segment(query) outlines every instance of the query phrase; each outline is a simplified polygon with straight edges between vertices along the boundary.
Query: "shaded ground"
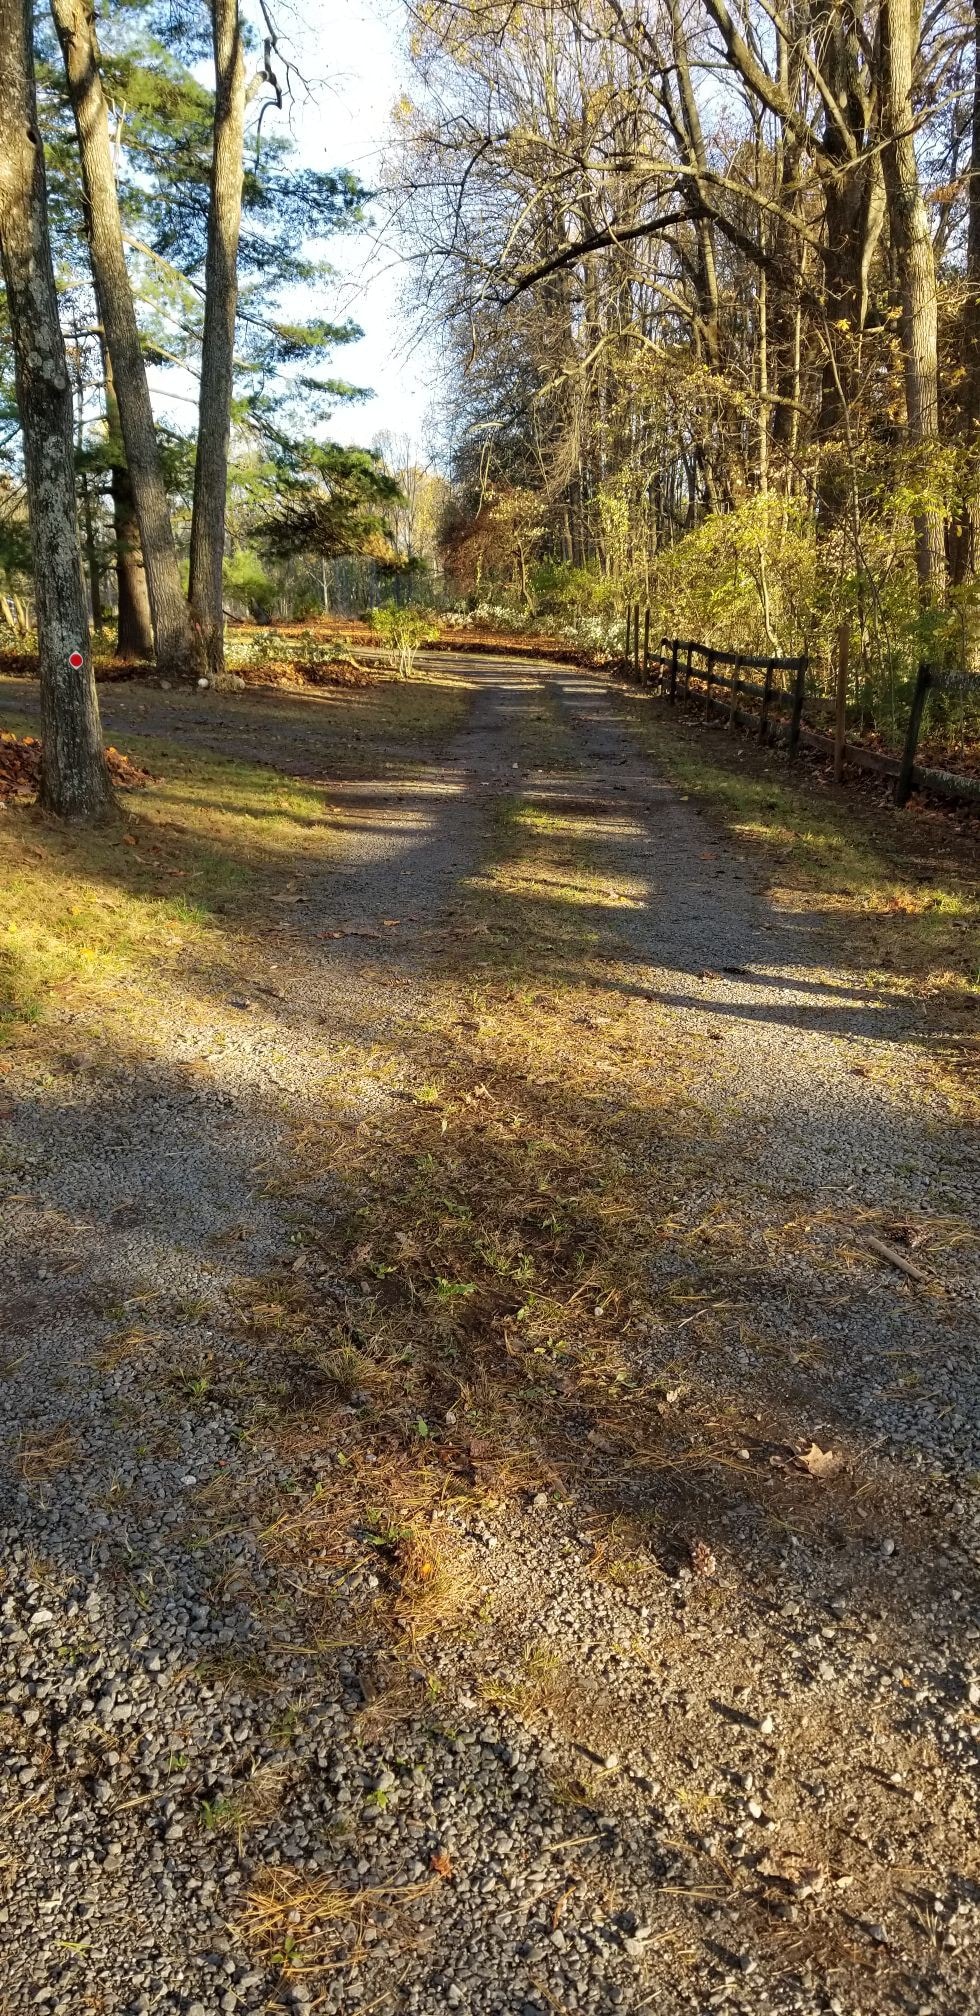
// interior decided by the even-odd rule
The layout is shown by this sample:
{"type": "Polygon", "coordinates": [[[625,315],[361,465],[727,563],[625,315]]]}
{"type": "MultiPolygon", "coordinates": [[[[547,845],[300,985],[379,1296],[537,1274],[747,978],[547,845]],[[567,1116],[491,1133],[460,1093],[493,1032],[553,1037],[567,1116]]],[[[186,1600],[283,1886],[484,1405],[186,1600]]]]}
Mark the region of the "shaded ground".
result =
{"type": "MultiPolygon", "coordinates": [[[[922,1038],[961,1032],[967,974],[926,998],[902,964],[871,970],[864,926],[763,886],[748,833],[733,844],[649,762],[656,716],[577,671],[489,661],[467,665],[465,690],[393,689],[391,701],[161,695],[135,686],[103,697],[111,739],[170,778],[153,807],[131,800],[128,831],[71,860],[83,904],[190,876],[207,935],[182,937],[170,898],[159,900],[175,949],[154,965],[151,931],[101,985],[59,984],[0,1076],[4,1485],[4,1984],[9,2010],[222,2012],[280,2006],[539,2016],[550,2010],[972,2011],[977,1959],[978,1554],[977,1145],[961,1085],[937,1080],[922,1038]],[[183,793],[191,835],[166,837],[183,793]],[[256,763],[280,781],[259,796],[256,763]]],[[[25,689],[6,689],[2,705],[21,727],[25,689]]]]}

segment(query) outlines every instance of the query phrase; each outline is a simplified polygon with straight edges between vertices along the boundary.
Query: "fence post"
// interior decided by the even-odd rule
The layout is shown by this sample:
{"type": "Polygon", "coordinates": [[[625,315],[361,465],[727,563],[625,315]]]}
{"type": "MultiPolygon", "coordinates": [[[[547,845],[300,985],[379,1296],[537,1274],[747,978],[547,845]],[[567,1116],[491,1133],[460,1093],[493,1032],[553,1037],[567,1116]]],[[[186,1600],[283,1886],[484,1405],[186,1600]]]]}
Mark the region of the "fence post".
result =
{"type": "Polygon", "coordinates": [[[833,768],[834,782],[841,783],[843,776],[846,741],[846,714],[850,637],[850,622],[846,618],[839,627],[838,636],[835,695],[834,762],[833,768]]]}
{"type": "Polygon", "coordinates": [[[932,682],[932,673],[928,665],[920,664],[909,717],[901,765],[895,788],[895,803],[899,808],[906,804],[911,793],[914,764],[927,694],[932,682]]]}
{"type": "Polygon", "coordinates": [[[759,743],[765,743],[767,735],[769,713],[772,691],[773,668],[771,662],[765,666],[759,734],[759,743]]]}
{"type": "Polygon", "coordinates": [[[634,608],[633,649],[633,662],[634,676],[639,680],[639,641],[640,619],[640,607],[638,602],[634,608]]]}
{"type": "Polygon", "coordinates": [[[649,649],[651,614],[649,603],[645,607],[643,642],[643,681],[647,684],[649,672],[649,649]]]}
{"type": "Polygon", "coordinates": [[[686,645],[686,660],[684,678],[684,690],[683,694],[685,705],[689,697],[689,690],[692,667],[693,644],[689,640],[686,645]]]}
{"type": "Polygon", "coordinates": [[[676,692],[678,665],[679,640],[675,638],[671,642],[671,661],[669,685],[669,701],[672,706],[676,704],[676,692]]]}
{"type": "Polygon", "coordinates": [[[628,667],[630,657],[631,633],[632,606],[628,604],[626,611],[626,628],[624,652],[624,657],[628,667]]]}
{"type": "Polygon", "coordinates": [[[705,705],[705,720],[710,717],[712,698],[712,687],[714,676],[714,662],[715,654],[712,648],[707,648],[705,655],[705,680],[706,684],[705,705]]]}
{"type": "Polygon", "coordinates": [[[735,727],[736,719],[738,699],[739,677],[741,666],[741,657],[736,657],[732,670],[731,698],[729,716],[729,727],[735,727]]]}
{"type": "Polygon", "coordinates": [[[795,683],[789,733],[789,753],[794,755],[799,745],[805,695],[805,685],[808,668],[808,658],[804,655],[797,662],[795,683]]]}

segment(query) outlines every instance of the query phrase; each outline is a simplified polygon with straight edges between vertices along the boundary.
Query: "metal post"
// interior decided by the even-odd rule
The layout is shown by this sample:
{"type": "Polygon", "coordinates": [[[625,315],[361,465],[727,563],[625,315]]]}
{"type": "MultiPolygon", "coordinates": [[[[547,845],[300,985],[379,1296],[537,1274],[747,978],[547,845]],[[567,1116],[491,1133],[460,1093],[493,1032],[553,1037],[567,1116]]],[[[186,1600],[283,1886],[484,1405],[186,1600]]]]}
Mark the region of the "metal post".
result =
{"type": "Polygon", "coordinates": [[[689,640],[686,645],[686,660],[684,680],[684,700],[686,705],[689,695],[689,690],[692,667],[692,661],[693,645],[689,640]]]}
{"type": "Polygon", "coordinates": [[[626,629],[624,653],[625,660],[628,666],[630,657],[632,606],[628,604],[626,611],[626,629]]]}
{"type": "Polygon", "coordinates": [[[715,653],[710,647],[705,654],[705,680],[706,684],[705,705],[705,719],[709,719],[712,701],[712,688],[714,677],[714,665],[715,653]]]}
{"type": "Polygon", "coordinates": [[[649,605],[645,607],[643,645],[643,677],[644,683],[648,682],[649,670],[649,651],[651,612],[649,605]]]}
{"type": "Polygon", "coordinates": [[[639,680],[639,640],[640,618],[640,608],[638,602],[634,608],[633,645],[633,662],[634,676],[639,680]]]}
{"type": "Polygon", "coordinates": [[[679,641],[675,638],[671,642],[671,659],[669,689],[668,699],[672,706],[676,704],[676,693],[678,666],[679,641]]]}
{"type": "Polygon", "coordinates": [[[933,682],[933,673],[928,665],[920,664],[909,717],[901,765],[895,788],[895,802],[898,807],[905,806],[911,793],[915,758],[927,694],[933,682]]]}

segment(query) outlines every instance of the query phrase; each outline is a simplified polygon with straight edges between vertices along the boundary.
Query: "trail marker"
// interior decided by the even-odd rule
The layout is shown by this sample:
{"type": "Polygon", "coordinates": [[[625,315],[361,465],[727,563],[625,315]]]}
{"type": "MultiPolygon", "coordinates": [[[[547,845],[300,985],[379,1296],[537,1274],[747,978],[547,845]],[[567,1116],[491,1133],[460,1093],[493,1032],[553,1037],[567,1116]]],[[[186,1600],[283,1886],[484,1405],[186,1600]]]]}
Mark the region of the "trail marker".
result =
{"type": "Polygon", "coordinates": [[[82,669],[84,662],[83,654],[76,649],[69,654],[68,662],[71,669],[76,670],[82,669]]]}

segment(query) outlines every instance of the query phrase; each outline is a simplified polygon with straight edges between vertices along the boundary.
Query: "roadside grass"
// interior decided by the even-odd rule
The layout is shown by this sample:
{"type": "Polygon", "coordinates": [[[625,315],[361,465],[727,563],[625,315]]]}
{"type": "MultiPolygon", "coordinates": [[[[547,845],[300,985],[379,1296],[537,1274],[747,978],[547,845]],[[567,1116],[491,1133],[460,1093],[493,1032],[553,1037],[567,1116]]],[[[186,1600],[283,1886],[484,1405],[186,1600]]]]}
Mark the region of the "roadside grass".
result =
{"type": "MultiPolygon", "coordinates": [[[[867,1476],[859,1444],[836,1432],[834,1474],[816,1485],[794,1454],[813,1418],[812,1380],[821,1370],[819,1309],[791,1291],[794,1271],[818,1252],[830,1307],[860,1288],[863,1234],[905,1235],[842,1201],[838,1245],[814,1202],[769,1191],[745,1149],[745,1122],[723,1053],[686,1032],[667,1006],[649,1002],[640,1036],[632,994],[617,985],[615,914],[629,894],[593,854],[594,816],[530,797],[498,802],[492,853],[466,891],[466,914],[436,938],[426,1012],[411,1011],[374,1074],[393,1099],[354,1125],[326,1105],[298,1151],[291,1182],[297,1198],[326,1186],[327,1207],[306,1209],[300,1268],[290,1263],[241,1289],[240,1321],[267,1368],[256,1377],[261,1430],[298,1469],[328,1459],[326,1475],[271,1516],[263,1544],[309,1627],[340,1638],[346,1626],[365,1654],[388,1648],[425,1669],[425,1641],[447,1633],[477,1649],[493,1627],[474,1602],[442,1517],[454,1508],[519,1507],[544,1489],[615,1540],[615,1557],[640,1579],[719,1554],[698,1599],[709,1608],[744,1572],[776,1574],[788,1540],[825,1554],[828,1576],[874,1582],[868,1534],[900,1519],[911,1560],[923,1510],[913,1495],[889,1510],[890,1485],[867,1476]],[[372,1560],[377,1595],[324,1611],[324,1587],[372,1560]],[[782,1311],[777,1325],[757,1312],[763,1286],[782,1311]]],[[[966,1235],[937,1225],[911,1228],[938,1257],[966,1235]]]]}
{"type": "Polygon", "coordinates": [[[679,789],[689,792],[723,826],[741,855],[764,872],[772,899],[785,907],[806,907],[825,916],[834,928],[834,957],[858,971],[939,999],[944,1007],[968,1013],[980,1004],[980,877],[977,820],[917,803],[899,812],[884,795],[869,803],[864,791],[836,789],[804,762],[793,770],[784,755],[770,753],[720,727],[700,726],[647,697],[619,689],[617,703],[643,749],[679,789]]]}
{"type": "MultiPolygon", "coordinates": [[[[53,997],[65,995],[109,1011],[121,983],[147,988],[193,963],[216,974],[233,974],[238,958],[235,938],[255,920],[303,900],[303,876],[342,859],[348,815],[330,799],[334,780],[383,767],[382,752],[396,742],[400,762],[408,749],[444,743],[468,708],[468,682],[440,679],[296,702],[265,701],[254,727],[261,747],[263,724],[310,726],[310,753],[323,756],[324,780],[296,777],[275,764],[181,746],[187,696],[173,696],[174,739],[116,729],[128,752],[152,772],[148,786],[120,794],[120,820],[100,829],[75,828],[39,817],[30,806],[9,807],[0,817],[0,1046],[20,1027],[39,1021],[53,997]]],[[[135,717],[158,698],[143,704],[134,692],[130,697],[135,717]]],[[[14,717],[15,732],[30,732],[30,721],[14,717]]]]}

